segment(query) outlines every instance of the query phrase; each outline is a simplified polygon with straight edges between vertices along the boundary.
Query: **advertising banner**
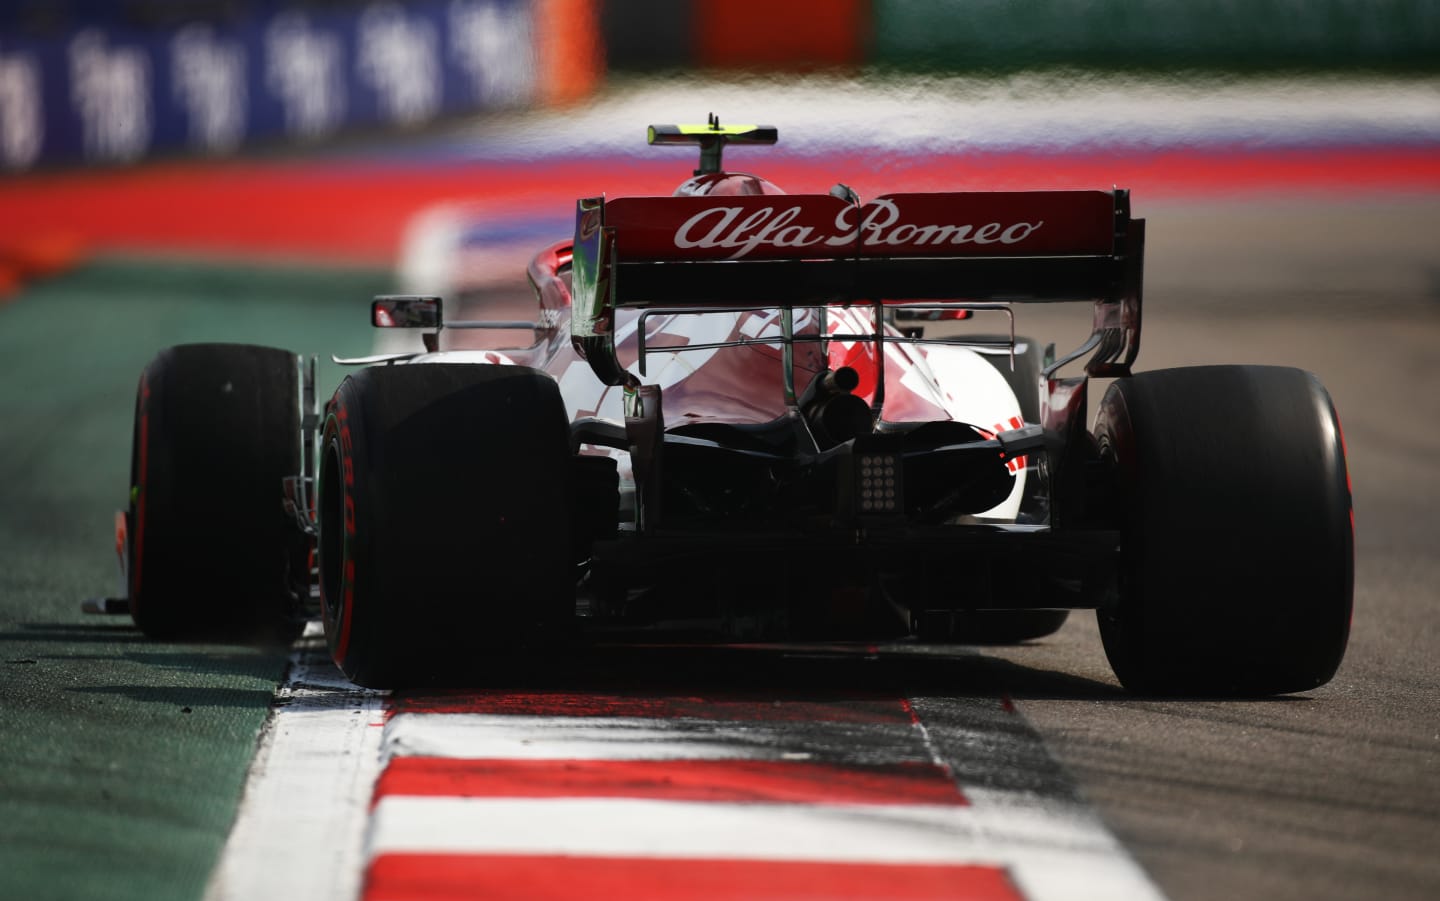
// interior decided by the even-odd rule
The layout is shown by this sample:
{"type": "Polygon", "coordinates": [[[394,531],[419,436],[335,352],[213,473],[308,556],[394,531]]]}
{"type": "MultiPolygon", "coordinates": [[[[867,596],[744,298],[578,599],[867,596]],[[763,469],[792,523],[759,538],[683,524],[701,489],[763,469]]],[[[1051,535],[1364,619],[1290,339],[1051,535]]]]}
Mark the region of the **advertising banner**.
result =
{"type": "Polygon", "coordinates": [[[531,0],[414,0],[363,4],[337,9],[269,6],[236,24],[199,21],[171,28],[137,28],[105,23],[41,38],[0,35],[0,170],[23,170],[49,163],[121,163],[159,154],[223,153],[261,141],[315,141],[355,127],[410,128],[449,114],[530,105],[538,91],[534,9],[531,0]]]}

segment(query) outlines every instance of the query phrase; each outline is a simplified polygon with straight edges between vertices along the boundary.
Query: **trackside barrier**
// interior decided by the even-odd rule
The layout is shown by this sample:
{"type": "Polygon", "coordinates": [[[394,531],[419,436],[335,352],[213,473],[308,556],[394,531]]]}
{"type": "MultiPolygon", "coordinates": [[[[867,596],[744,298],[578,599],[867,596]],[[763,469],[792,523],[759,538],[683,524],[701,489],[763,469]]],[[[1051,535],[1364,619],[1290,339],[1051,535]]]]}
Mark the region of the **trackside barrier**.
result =
{"type": "Polygon", "coordinates": [[[389,0],[347,5],[254,3],[245,14],[226,19],[184,21],[163,27],[137,27],[116,16],[80,19],[57,33],[32,33],[10,21],[0,32],[0,169],[22,170],[53,163],[124,163],[159,154],[223,154],[257,142],[313,142],[355,128],[411,128],[450,114],[578,100],[599,83],[601,61],[595,0],[389,0]]]}
{"type": "Polygon", "coordinates": [[[1440,68],[1440,3],[1435,0],[971,0],[961,3],[938,0],[872,0],[872,47],[868,62],[904,70],[1016,70],[1041,67],[1154,70],[1199,69],[1242,72],[1296,69],[1323,71],[1364,69],[1433,72],[1440,68]]]}

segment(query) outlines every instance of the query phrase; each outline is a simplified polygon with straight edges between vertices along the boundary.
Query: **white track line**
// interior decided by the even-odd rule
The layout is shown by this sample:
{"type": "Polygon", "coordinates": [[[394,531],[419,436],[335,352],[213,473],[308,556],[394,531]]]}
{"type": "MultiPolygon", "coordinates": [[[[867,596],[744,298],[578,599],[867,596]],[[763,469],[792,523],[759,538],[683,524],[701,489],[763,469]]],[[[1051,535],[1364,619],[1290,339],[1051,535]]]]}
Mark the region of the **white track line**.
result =
{"type": "Polygon", "coordinates": [[[495,854],[554,854],[591,856],[766,859],[892,863],[995,863],[1020,851],[1089,855],[1114,853],[1119,846],[1088,819],[1058,817],[1049,811],[978,808],[962,805],[809,804],[701,802],[616,798],[469,798],[395,796],[383,798],[372,815],[369,854],[400,852],[495,854]]]}
{"type": "Polygon", "coordinates": [[[364,837],[370,798],[379,772],[385,693],[359,689],[344,678],[330,663],[323,645],[296,651],[287,681],[276,691],[276,708],[266,726],[245,788],[239,814],[205,895],[206,901],[246,901],[287,898],[308,901],[348,901],[358,896],[364,869],[364,837]]]}

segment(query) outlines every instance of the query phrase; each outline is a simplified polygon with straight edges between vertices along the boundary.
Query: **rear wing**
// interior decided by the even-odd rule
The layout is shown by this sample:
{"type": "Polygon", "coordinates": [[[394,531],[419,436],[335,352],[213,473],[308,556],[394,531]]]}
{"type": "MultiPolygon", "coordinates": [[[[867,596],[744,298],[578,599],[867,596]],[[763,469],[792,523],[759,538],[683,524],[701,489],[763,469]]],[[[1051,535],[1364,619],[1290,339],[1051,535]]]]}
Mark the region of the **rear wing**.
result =
{"type": "Polygon", "coordinates": [[[1095,323],[1091,339],[1057,366],[1091,353],[1086,369],[1091,376],[1126,376],[1138,352],[1144,233],[1143,220],[1130,219],[1128,190],[1094,191],[921,193],[883,195],[861,205],[830,195],[598,198],[579,200],[573,255],[573,335],[577,348],[604,382],[621,385],[630,379],[616,361],[613,339],[616,310],[665,308],[668,313],[876,304],[888,301],[924,302],[926,308],[1018,302],[1094,301],[1095,323]]]}

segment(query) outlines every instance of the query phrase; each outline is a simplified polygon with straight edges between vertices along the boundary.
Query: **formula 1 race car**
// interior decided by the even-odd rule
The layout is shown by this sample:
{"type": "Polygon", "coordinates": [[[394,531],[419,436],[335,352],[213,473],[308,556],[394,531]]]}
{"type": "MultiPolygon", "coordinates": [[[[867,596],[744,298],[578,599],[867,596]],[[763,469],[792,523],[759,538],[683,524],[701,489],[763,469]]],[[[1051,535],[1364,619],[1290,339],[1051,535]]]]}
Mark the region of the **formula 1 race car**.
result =
{"type": "Polygon", "coordinates": [[[380,296],[371,307],[375,327],[420,330],[424,348],[336,362],[362,366],[317,410],[314,362],[275,348],[214,344],[166,348],[144,369],[137,399],[130,504],[117,523],[131,615],[152,636],[293,634],[293,623],[318,612],[336,663],[357,684],[383,687],[465,678],[466,666],[623,626],[747,641],[847,639],[981,643],[1031,640],[1057,630],[1071,609],[1096,609],[1106,653],[1122,685],[1139,693],[1261,695],[1313,689],[1333,676],[1346,648],[1352,603],[1353,531],[1344,446],[1330,396],[1312,374],[1267,366],[1208,366],[1136,373],[1145,231],[1124,190],[887,194],[864,201],[843,184],[822,195],[789,195],[758,176],[723,171],[722,151],[728,143],[774,143],[775,128],[719,125],[651,127],[650,143],[699,145],[701,167],[670,196],[579,199],[573,237],[541,249],[527,269],[538,309],[534,321],[448,321],[440,296],[380,296]],[[1093,333],[1062,356],[1014,333],[1014,317],[1027,303],[1091,302],[1093,333]],[[442,348],[442,337],[475,328],[526,329],[534,343],[505,351],[442,348]],[[988,316],[1002,327],[940,335],[931,322],[988,316]],[[1113,379],[1090,418],[1090,378],[1113,379]]]}

